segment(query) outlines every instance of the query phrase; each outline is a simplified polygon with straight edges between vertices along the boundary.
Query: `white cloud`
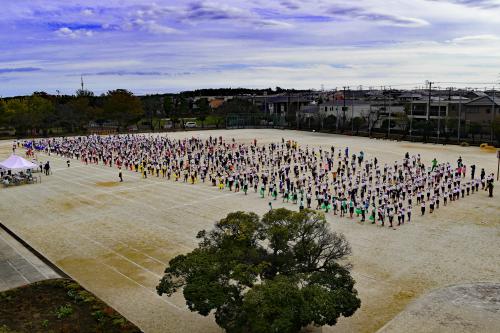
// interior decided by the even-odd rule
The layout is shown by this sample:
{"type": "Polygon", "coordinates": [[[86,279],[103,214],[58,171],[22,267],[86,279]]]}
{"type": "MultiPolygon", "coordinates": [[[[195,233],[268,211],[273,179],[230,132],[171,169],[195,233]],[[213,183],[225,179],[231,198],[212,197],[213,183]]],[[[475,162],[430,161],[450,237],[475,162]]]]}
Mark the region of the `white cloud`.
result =
{"type": "Polygon", "coordinates": [[[288,23],[288,22],[276,20],[255,20],[254,22],[258,28],[292,28],[293,24],[288,23]]]}
{"type": "Polygon", "coordinates": [[[151,21],[146,24],[147,31],[157,34],[170,34],[179,32],[179,31],[173,28],[163,25],[159,24],[154,21],[151,21]]]}
{"type": "Polygon", "coordinates": [[[451,42],[454,43],[474,43],[481,42],[479,43],[485,42],[496,41],[500,41],[500,37],[496,35],[490,34],[484,34],[482,35],[478,35],[464,36],[452,39],[451,42]]]}
{"type": "Polygon", "coordinates": [[[63,27],[55,31],[56,35],[63,38],[67,38],[76,39],[80,37],[89,37],[93,36],[93,32],[91,30],[81,29],[77,29],[73,30],[68,27],[63,27]]]}
{"type": "Polygon", "coordinates": [[[416,28],[428,26],[431,24],[429,22],[423,19],[411,17],[401,16],[394,16],[387,20],[382,20],[382,22],[384,22],[390,25],[397,27],[412,27],[416,28]]]}
{"type": "Polygon", "coordinates": [[[155,20],[151,19],[147,20],[142,18],[136,18],[129,22],[126,22],[123,26],[126,30],[131,31],[135,28],[141,31],[145,31],[149,32],[153,34],[169,34],[178,33],[178,30],[165,25],[159,23],[155,20]]]}
{"type": "Polygon", "coordinates": [[[94,13],[92,9],[84,9],[83,11],[82,9],[82,14],[85,16],[90,16],[94,15],[94,13]]]}
{"type": "Polygon", "coordinates": [[[61,35],[63,36],[67,36],[72,34],[73,32],[72,30],[67,27],[63,27],[59,29],[56,32],[61,35]]]}
{"type": "Polygon", "coordinates": [[[99,93],[125,84],[134,91],[171,91],[212,86],[240,86],[267,87],[276,85],[301,88],[319,87],[321,83],[328,87],[347,85],[388,85],[399,83],[434,81],[496,81],[498,72],[491,69],[500,68],[500,8],[463,5],[464,1],[394,0],[359,0],[349,3],[344,0],[208,0],[156,0],[156,5],[140,0],[94,0],[61,2],[54,0],[6,1],[0,13],[0,44],[10,46],[0,52],[0,64],[27,63],[21,67],[45,68],[42,72],[32,72],[29,79],[13,73],[8,76],[14,78],[4,90],[4,94],[28,93],[40,88],[73,91],[79,82],[74,76],[83,73],[172,73],[183,71],[195,74],[182,76],[137,76],[129,82],[113,75],[89,77],[90,87],[99,93]],[[61,43],[62,37],[79,43],[61,43]]]}

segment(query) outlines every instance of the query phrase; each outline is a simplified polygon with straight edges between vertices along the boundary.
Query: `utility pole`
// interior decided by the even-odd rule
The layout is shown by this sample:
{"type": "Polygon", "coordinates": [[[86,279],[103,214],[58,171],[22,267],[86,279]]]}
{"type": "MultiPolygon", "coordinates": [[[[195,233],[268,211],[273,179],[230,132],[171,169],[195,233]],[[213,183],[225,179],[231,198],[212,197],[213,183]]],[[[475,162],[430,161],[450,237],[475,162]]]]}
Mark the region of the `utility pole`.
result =
{"type": "Polygon", "coordinates": [[[354,100],[353,91],[351,91],[351,135],[353,135],[354,129],[354,124],[353,122],[354,118],[354,100]]]}
{"type": "Polygon", "coordinates": [[[452,103],[452,99],[453,87],[448,87],[448,102],[445,109],[446,111],[445,117],[444,121],[445,121],[444,127],[445,133],[449,133],[447,132],[451,129],[448,128],[450,124],[450,114],[451,106],[453,105],[453,110],[455,110],[455,105],[453,104],[452,103]]]}
{"type": "Polygon", "coordinates": [[[439,99],[438,106],[438,119],[437,136],[437,142],[439,145],[440,133],[441,115],[441,98],[440,87],[438,87],[438,101],[439,99]]]}
{"type": "Polygon", "coordinates": [[[337,99],[338,95],[337,94],[338,90],[336,86],[335,91],[334,98],[334,102],[336,106],[336,115],[337,113],[336,122],[336,133],[338,133],[339,123],[340,119],[338,105],[337,99]]]}
{"type": "Polygon", "coordinates": [[[300,117],[298,116],[300,112],[300,94],[297,94],[297,110],[296,114],[297,116],[295,120],[297,127],[299,126],[300,117]]]}
{"type": "Polygon", "coordinates": [[[372,119],[372,102],[370,101],[369,109],[368,124],[369,128],[368,129],[369,133],[369,137],[371,138],[371,134],[372,124],[371,125],[372,119]]]}
{"type": "Polygon", "coordinates": [[[409,132],[410,136],[410,140],[412,143],[412,131],[413,115],[413,111],[414,105],[412,100],[410,103],[410,115],[411,113],[410,122],[410,128],[409,132]]]}
{"type": "MultiPolygon", "coordinates": [[[[385,91],[385,86],[381,86],[382,92],[384,99],[384,103],[383,105],[384,113],[388,112],[387,111],[387,105],[385,91]]],[[[384,121],[382,124],[382,128],[383,126],[384,121]]]]}
{"type": "Polygon", "coordinates": [[[336,111],[337,115],[336,124],[336,133],[338,133],[339,121],[340,121],[339,112],[338,105],[336,105],[336,111]]]}
{"type": "Polygon", "coordinates": [[[345,108],[346,104],[346,99],[345,101],[346,97],[346,88],[348,87],[344,86],[343,89],[343,105],[345,108]]]}
{"type": "Polygon", "coordinates": [[[430,115],[431,101],[431,94],[432,86],[433,82],[429,81],[427,81],[428,85],[428,98],[427,115],[427,123],[430,119],[430,115]]]}
{"type": "Polygon", "coordinates": [[[492,116],[490,128],[490,142],[493,146],[494,141],[493,140],[493,126],[495,118],[495,106],[496,108],[495,101],[495,87],[493,86],[492,107],[492,116]]]}
{"type": "Polygon", "coordinates": [[[345,127],[346,115],[345,116],[346,110],[346,89],[349,89],[349,87],[344,86],[343,89],[343,106],[342,110],[343,116],[342,128],[342,132],[343,132],[345,127]]]}
{"type": "Polygon", "coordinates": [[[288,91],[286,94],[286,107],[285,118],[282,118],[280,126],[281,125],[285,125],[286,120],[286,116],[290,117],[290,94],[288,91]]]}
{"type": "Polygon", "coordinates": [[[391,88],[389,85],[389,108],[388,115],[389,113],[388,122],[388,138],[390,138],[391,120],[391,115],[392,99],[391,88]]]}
{"type": "Polygon", "coordinates": [[[427,135],[431,132],[431,127],[430,129],[431,124],[430,122],[431,100],[431,96],[432,82],[428,81],[425,82],[428,84],[428,97],[427,110],[426,121],[424,131],[424,140],[426,143],[428,139],[427,135]]]}
{"type": "Polygon", "coordinates": [[[460,144],[460,136],[461,122],[461,118],[462,100],[462,91],[460,91],[459,96],[459,102],[458,119],[458,144],[460,144]]]}

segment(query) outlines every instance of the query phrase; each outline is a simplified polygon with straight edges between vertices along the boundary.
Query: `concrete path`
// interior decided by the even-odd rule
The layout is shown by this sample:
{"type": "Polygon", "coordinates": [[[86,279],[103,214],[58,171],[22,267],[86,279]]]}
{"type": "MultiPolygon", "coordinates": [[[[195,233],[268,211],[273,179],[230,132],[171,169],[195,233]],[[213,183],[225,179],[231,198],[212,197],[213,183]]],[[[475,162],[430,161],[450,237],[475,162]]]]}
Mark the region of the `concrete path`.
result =
{"type": "Polygon", "coordinates": [[[59,278],[60,276],[17,241],[4,230],[0,228],[0,291],[2,291],[38,281],[55,278],[59,278]]]}

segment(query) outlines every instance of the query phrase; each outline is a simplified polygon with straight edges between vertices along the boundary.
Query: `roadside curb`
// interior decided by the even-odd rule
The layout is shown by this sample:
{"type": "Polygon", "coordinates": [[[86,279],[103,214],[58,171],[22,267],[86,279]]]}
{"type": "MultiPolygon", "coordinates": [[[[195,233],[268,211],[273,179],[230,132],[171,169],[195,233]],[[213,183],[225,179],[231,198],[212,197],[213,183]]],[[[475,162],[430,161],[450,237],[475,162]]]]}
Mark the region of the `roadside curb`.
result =
{"type": "Polygon", "coordinates": [[[2,229],[22,245],[29,251],[45,264],[53,270],[63,278],[71,279],[71,277],[54,264],[48,259],[32,247],[26,242],[6,226],[2,223],[0,221],[0,228],[2,229]]]}

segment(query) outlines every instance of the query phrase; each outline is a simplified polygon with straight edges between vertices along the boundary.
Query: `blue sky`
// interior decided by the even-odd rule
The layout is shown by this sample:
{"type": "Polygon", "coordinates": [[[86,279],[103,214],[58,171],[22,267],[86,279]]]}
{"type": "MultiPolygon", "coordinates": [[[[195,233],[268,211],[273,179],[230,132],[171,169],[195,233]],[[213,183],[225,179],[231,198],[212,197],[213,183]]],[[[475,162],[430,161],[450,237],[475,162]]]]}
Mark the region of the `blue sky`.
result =
{"type": "Polygon", "coordinates": [[[500,0],[361,0],[355,1],[319,0],[188,1],[90,0],[84,1],[62,0],[0,0],[0,96],[9,96],[39,91],[73,93],[79,87],[81,74],[88,89],[98,93],[117,88],[129,89],[138,94],[170,92],[207,87],[257,87],[320,88],[322,84],[327,89],[345,86],[395,86],[406,89],[423,85],[426,80],[441,82],[442,86],[461,86],[484,87],[500,80],[500,0]]]}

